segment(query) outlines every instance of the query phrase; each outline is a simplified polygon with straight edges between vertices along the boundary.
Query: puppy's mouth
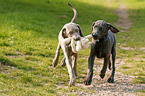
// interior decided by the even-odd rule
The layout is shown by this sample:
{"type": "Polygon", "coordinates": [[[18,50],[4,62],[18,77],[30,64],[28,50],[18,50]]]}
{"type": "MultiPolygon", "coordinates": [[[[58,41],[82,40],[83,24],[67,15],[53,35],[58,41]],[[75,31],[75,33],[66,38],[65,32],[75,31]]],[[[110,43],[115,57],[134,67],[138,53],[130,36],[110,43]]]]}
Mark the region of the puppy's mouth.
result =
{"type": "Polygon", "coordinates": [[[94,40],[98,40],[101,39],[97,36],[93,36],[92,34],[92,36],[94,40]]]}
{"type": "Polygon", "coordinates": [[[93,36],[94,41],[95,40],[98,40],[100,38],[93,36]]]}
{"type": "Polygon", "coordinates": [[[94,40],[96,40],[100,39],[100,35],[99,37],[98,35],[94,33],[94,35],[92,32],[92,36],[94,40]]]}
{"type": "Polygon", "coordinates": [[[75,41],[79,41],[81,39],[79,38],[74,38],[75,41]]]}

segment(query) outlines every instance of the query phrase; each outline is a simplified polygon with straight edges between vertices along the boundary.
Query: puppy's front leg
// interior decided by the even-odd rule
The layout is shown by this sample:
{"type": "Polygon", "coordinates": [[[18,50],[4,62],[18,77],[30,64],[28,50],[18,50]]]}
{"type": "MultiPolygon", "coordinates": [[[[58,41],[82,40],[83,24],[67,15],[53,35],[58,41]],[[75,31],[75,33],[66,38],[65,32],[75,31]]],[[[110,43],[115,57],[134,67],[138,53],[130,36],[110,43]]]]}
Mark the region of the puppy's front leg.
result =
{"type": "Polygon", "coordinates": [[[56,52],[55,57],[52,64],[53,64],[54,67],[57,65],[60,53],[60,51],[61,47],[59,43],[58,42],[58,46],[56,52]]]}
{"type": "Polygon", "coordinates": [[[64,53],[66,60],[65,59],[68,70],[70,78],[70,80],[69,85],[72,86],[70,85],[75,85],[76,80],[74,72],[72,68],[71,59],[70,51],[68,47],[64,44],[61,46],[64,52],[64,53]]]}
{"type": "Polygon", "coordinates": [[[86,85],[90,85],[92,81],[93,73],[93,69],[94,63],[95,53],[94,55],[95,51],[95,44],[92,43],[91,48],[90,57],[89,55],[88,64],[88,70],[87,75],[84,81],[85,86],[86,85]]]}
{"type": "Polygon", "coordinates": [[[76,53],[72,55],[73,68],[76,78],[78,78],[77,69],[77,60],[78,54],[76,53]]]}

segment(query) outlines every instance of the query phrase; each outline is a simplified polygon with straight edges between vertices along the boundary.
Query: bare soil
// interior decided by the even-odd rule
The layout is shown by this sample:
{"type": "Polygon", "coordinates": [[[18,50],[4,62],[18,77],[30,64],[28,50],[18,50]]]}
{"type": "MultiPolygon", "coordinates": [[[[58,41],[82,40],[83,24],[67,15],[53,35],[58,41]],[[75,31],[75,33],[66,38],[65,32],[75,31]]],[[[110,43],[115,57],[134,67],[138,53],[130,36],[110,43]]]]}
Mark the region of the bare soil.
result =
{"type": "MultiPolygon", "coordinates": [[[[108,96],[106,95],[111,96],[137,96],[137,92],[140,90],[141,90],[145,89],[145,84],[134,84],[132,83],[132,79],[136,77],[135,76],[125,75],[118,71],[119,67],[121,67],[123,63],[124,64],[126,63],[123,60],[119,59],[117,59],[116,61],[116,65],[115,82],[113,83],[108,83],[107,80],[109,76],[109,74],[112,72],[109,70],[108,69],[105,77],[106,78],[102,79],[98,76],[100,75],[94,75],[92,84],[88,86],[87,86],[83,84],[77,84],[77,86],[81,86],[86,89],[90,90],[90,89],[94,91],[93,93],[82,92],[78,92],[78,94],[76,91],[76,94],[80,95],[91,96],[108,96]]],[[[100,69],[101,71],[102,66],[102,65],[103,64],[99,65],[96,63],[95,62],[94,69],[94,73],[99,73],[100,69]]],[[[99,59],[96,61],[99,63],[103,63],[103,60],[99,59]]]]}
{"type": "Polygon", "coordinates": [[[128,30],[128,28],[130,28],[132,23],[129,17],[129,15],[128,11],[124,5],[122,4],[121,3],[119,7],[115,12],[118,17],[119,17],[117,22],[115,24],[117,27],[122,28],[121,32],[127,32],[128,30]]]}

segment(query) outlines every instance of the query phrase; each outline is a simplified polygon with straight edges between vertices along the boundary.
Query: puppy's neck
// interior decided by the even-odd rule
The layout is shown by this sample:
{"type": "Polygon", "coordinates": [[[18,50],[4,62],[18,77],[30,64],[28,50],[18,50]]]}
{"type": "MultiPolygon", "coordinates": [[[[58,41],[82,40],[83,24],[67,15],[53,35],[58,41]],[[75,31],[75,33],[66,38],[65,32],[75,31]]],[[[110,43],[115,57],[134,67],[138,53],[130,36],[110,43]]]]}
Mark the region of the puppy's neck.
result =
{"type": "Polygon", "coordinates": [[[101,39],[99,39],[100,44],[101,43],[105,43],[108,39],[108,34],[106,35],[101,39]]]}

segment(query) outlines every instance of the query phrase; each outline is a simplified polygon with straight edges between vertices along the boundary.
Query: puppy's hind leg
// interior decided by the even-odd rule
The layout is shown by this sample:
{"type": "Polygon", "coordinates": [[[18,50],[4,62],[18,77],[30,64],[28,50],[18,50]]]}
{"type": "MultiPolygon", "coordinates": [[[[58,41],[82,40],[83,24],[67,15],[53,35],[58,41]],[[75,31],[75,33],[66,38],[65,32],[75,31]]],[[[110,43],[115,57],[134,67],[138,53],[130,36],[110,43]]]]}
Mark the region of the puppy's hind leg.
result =
{"type": "Polygon", "coordinates": [[[60,53],[60,51],[61,47],[59,43],[58,44],[56,52],[55,57],[52,64],[53,64],[54,67],[58,66],[57,65],[60,53]]]}
{"type": "Polygon", "coordinates": [[[116,52],[115,47],[114,47],[111,53],[112,55],[112,71],[107,81],[110,83],[113,83],[114,81],[115,69],[115,62],[116,52]]]}
{"type": "Polygon", "coordinates": [[[111,69],[111,60],[109,60],[109,62],[108,67],[110,71],[111,69]]]}

